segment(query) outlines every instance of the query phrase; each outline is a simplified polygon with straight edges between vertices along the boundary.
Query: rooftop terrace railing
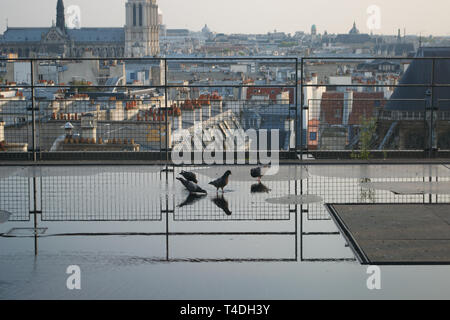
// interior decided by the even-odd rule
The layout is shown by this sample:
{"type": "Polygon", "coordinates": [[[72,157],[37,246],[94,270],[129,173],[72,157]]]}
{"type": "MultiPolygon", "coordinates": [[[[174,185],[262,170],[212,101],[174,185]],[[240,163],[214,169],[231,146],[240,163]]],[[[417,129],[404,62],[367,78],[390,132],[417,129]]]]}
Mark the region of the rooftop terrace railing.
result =
{"type": "MultiPolygon", "coordinates": [[[[371,158],[446,158],[450,156],[449,122],[450,116],[450,84],[443,71],[449,57],[388,58],[384,57],[303,57],[252,57],[222,58],[33,58],[1,59],[13,73],[4,73],[3,78],[12,77],[19,82],[1,82],[0,88],[0,157],[2,161],[15,160],[41,161],[50,160],[156,160],[171,164],[173,148],[180,146],[180,138],[189,133],[191,139],[183,146],[194,152],[204,152],[212,141],[211,132],[217,132],[232,140],[248,154],[254,151],[273,150],[290,159],[352,159],[367,160],[371,158]],[[248,137],[248,130],[269,132],[266,136],[248,137]],[[426,77],[417,77],[417,67],[426,77]],[[278,136],[274,139],[271,133],[276,131],[278,136]],[[389,62],[389,67],[383,67],[383,62],[389,62]]],[[[216,150],[234,151],[223,141],[215,145],[216,150]]]]}

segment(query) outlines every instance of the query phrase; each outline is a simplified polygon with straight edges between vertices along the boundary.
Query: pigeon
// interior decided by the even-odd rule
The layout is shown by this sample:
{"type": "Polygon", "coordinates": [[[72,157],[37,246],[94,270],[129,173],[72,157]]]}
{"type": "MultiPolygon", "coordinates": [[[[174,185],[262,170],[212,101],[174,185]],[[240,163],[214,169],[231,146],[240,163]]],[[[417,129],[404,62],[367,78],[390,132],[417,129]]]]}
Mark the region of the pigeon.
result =
{"type": "Polygon", "coordinates": [[[4,223],[8,221],[11,215],[11,213],[6,211],[0,210],[0,224],[4,223]]]}
{"type": "Polygon", "coordinates": [[[211,185],[212,185],[217,188],[217,193],[219,189],[222,189],[222,192],[224,192],[224,188],[228,185],[229,180],[229,176],[232,174],[231,171],[228,170],[222,177],[209,183],[211,185]]]}
{"type": "Polygon", "coordinates": [[[181,171],[180,174],[182,176],[188,181],[190,181],[196,184],[198,184],[198,182],[196,174],[191,172],[181,171]]]}
{"type": "Polygon", "coordinates": [[[201,194],[201,195],[190,193],[188,197],[184,202],[179,205],[178,204],[178,208],[183,208],[183,207],[192,205],[200,200],[206,196],[206,194],[201,194]]]}
{"type": "Polygon", "coordinates": [[[260,181],[261,183],[261,179],[267,171],[268,167],[263,167],[265,168],[260,167],[256,167],[258,168],[251,169],[250,173],[253,178],[257,178],[259,183],[260,181]]]}
{"type": "Polygon", "coordinates": [[[179,177],[177,177],[177,181],[178,179],[186,188],[191,194],[199,193],[202,194],[206,194],[208,193],[196,184],[192,182],[179,177]]]}
{"type": "Polygon", "coordinates": [[[268,188],[268,187],[261,183],[259,183],[251,186],[251,193],[270,193],[271,189],[268,188]]]}
{"type": "Polygon", "coordinates": [[[212,200],[215,205],[222,210],[229,216],[233,215],[229,208],[229,204],[228,201],[222,196],[219,197],[219,196],[213,199],[212,200]]]}

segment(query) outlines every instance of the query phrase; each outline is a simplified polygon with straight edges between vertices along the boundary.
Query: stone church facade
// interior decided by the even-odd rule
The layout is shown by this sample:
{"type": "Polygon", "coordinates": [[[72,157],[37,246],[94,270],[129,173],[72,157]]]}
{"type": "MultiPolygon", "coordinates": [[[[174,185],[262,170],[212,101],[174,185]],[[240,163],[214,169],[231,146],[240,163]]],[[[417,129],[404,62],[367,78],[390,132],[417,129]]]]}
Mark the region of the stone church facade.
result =
{"type": "Polygon", "coordinates": [[[63,0],[58,0],[57,7],[57,23],[49,28],[12,28],[8,27],[4,34],[0,36],[0,53],[16,53],[20,57],[29,57],[33,56],[42,57],[82,57],[85,51],[90,51],[95,56],[103,58],[122,57],[134,57],[157,56],[159,52],[159,39],[158,6],[155,0],[129,0],[126,4],[126,24],[124,28],[92,28],[70,29],[66,27],[63,0]]]}

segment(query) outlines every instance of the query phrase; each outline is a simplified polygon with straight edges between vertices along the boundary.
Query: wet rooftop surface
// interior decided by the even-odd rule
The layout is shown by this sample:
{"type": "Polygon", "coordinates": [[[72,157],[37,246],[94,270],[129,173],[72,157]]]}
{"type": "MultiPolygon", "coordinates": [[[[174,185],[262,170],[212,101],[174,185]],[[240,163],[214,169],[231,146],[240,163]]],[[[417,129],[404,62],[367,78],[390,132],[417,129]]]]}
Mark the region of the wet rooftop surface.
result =
{"type": "MultiPolygon", "coordinates": [[[[444,204],[450,202],[450,190],[446,191],[444,183],[450,180],[450,169],[444,165],[430,165],[358,165],[282,166],[277,175],[263,178],[261,186],[250,177],[248,166],[173,168],[175,172],[161,172],[162,166],[96,166],[0,167],[0,211],[10,214],[0,226],[0,299],[41,299],[45,298],[92,299],[112,298],[139,299],[284,299],[320,298],[450,298],[450,266],[382,266],[382,291],[367,290],[367,266],[361,265],[346,239],[327,211],[325,204],[359,204],[374,208],[373,204],[444,204]],[[175,178],[182,169],[197,172],[201,186],[209,192],[207,196],[192,199],[175,178]],[[82,272],[82,291],[68,291],[66,268],[71,265],[79,265],[82,272]],[[234,172],[223,196],[207,183],[229,169],[234,172]],[[388,184],[418,184],[418,188],[400,188],[388,184]],[[36,194],[37,220],[34,224],[34,194],[36,194]]],[[[414,256],[403,247],[394,243],[395,250],[414,256]]]]}

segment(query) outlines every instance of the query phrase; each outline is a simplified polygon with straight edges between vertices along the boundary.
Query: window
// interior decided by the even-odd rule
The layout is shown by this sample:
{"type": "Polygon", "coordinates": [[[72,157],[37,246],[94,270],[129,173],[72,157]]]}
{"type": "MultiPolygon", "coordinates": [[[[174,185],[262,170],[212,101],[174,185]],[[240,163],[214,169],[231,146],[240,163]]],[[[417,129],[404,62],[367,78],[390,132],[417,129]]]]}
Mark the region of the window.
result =
{"type": "Polygon", "coordinates": [[[142,4],[139,4],[139,26],[143,26],[143,9],[142,4]]]}
{"type": "Polygon", "coordinates": [[[339,109],[335,109],[335,118],[341,118],[341,110],[339,109]]]}
{"type": "Polygon", "coordinates": [[[317,132],[310,132],[310,141],[316,141],[317,139],[317,132]]]}
{"type": "Polygon", "coordinates": [[[133,26],[136,26],[137,24],[137,15],[136,8],[136,4],[133,4],[133,26]]]}

